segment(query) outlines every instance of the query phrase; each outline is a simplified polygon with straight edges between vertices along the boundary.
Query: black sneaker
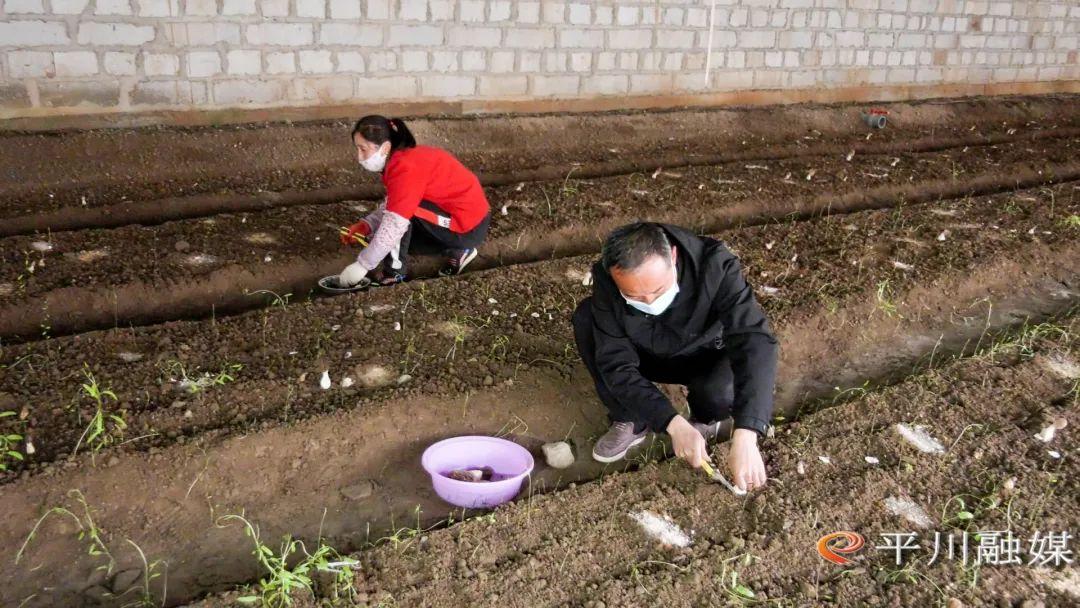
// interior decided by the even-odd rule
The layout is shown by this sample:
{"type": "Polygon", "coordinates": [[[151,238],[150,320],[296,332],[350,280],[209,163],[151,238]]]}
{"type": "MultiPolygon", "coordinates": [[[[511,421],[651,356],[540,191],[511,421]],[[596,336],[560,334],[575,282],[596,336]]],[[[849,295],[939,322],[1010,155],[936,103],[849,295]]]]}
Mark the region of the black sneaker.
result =
{"type": "Polygon", "coordinates": [[[478,251],[476,248],[468,248],[464,249],[447,250],[447,264],[443,269],[439,271],[440,276],[450,276],[460,274],[468,264],[477,257],[478,251]]]}

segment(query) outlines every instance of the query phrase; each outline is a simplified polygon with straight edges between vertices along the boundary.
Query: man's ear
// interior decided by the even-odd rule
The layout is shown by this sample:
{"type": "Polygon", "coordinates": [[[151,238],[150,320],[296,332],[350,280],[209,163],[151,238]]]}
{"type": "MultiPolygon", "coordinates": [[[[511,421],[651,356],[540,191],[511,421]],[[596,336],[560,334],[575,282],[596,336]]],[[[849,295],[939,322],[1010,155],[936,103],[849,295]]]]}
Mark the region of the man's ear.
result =
{"type": "Polygon", "coordinates": [[[671,246],[672,263],[674,264],[677,260],[677,250],[675,246],[671,246]]]}

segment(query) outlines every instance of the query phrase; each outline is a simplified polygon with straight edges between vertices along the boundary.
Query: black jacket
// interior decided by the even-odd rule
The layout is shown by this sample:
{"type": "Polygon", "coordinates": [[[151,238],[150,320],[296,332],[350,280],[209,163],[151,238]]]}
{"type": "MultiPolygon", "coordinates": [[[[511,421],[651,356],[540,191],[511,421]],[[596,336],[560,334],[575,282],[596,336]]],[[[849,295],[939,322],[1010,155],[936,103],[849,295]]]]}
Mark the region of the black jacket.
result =
{"type": "Polygon", "coordinates": [[[663,432],[677,413],[667,398],[639,370],[639,352],[661,359],[715,354],[729,359],[734,377],[734,426],[764,433],[771,417],[777,364],[778,343],[761,308],[744,278],[738,258],[718,240],[697,236],[682,228],[661,223],[677,253],[676,262],[680,290],[667,310],[657,316],[644,314],[626,303],[607,270],[599,262],[594,265],[593,310],[597,368],[606,385],[620,402],[636,404],[644,413],[653,432],[663,432]]]}

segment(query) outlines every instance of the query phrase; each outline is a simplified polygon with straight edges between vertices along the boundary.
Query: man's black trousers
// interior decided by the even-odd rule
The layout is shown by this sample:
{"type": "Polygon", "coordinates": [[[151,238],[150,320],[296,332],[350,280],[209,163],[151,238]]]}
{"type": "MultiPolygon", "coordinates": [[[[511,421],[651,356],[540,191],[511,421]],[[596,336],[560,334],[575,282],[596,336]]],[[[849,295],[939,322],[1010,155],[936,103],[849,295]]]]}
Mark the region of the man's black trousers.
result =
{"type": "MultiPolygon", "coordinates": [[[[732,406],[734,399],[734,380],[729,361],[718,351],[711,351],[690,357],[658,358],[639,351],[640,369],[643,376],[653,382],[684,385],[688,390],[688,401],[693,419],[707,423],[723,419],[732,415],[732,406]]],[[[619,403],[598,373],[595,352],[594,324],[591,298],[586,298],[578,306],[572,318],[572,322],[578,351],[595,384],[598,396],[609,412],[609,418],[613,421],[631,421],[635,423],[635,432],[646,428],[644,417],[635,410],[635,403],[619,403]]]]}

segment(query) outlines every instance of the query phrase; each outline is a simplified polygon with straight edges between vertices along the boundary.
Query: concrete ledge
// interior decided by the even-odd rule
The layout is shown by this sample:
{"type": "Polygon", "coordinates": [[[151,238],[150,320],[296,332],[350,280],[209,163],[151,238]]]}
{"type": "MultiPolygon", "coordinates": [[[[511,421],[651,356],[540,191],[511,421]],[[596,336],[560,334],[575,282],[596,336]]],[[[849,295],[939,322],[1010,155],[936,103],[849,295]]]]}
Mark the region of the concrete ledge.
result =
{"type": "Polygon", "coordinates": [[[442,101],[389,101],[380,103],[185,110],[122,111],[115,109],[96,109],[87,113],[86,108],[26,108],[24,116],[0,119],[0,131],[51,131],[75,129],[126,128],[145,126],[212,126],[248,123],[348,119],[371,113],[412,117],[436,115],[476,115],[506,113],[535,113],[590,112],[705,107],[743,106],[806,103],[878,102],[978,96],[1029,95],[1061,93],[1080,93],[1080,79],[1043,82],[872,86],[775,90],[744,90],[705,94],[676,94],[556,99],[505,99],[442,101]]]}

